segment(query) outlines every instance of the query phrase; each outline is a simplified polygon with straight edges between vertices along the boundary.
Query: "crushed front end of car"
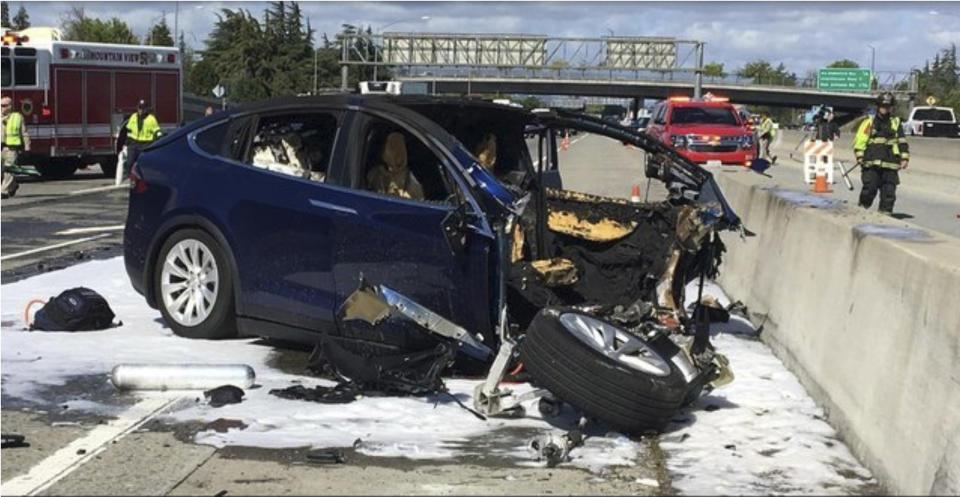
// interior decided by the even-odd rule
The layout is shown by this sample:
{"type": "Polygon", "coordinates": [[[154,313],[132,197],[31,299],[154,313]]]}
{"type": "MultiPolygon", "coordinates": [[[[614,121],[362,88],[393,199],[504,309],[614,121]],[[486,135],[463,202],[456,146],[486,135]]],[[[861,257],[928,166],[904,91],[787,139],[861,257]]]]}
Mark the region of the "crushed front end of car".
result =
{"type": "Polygon", "coordinates": [[[640,203],[544,187],[534,180],[525,191],[508,191],[469,154],[454,153],[466,163],[463,170],[491,208],[484,212],[497,237],[498,255],[489,310],[495,319],[496,341],[465,329],[387,287],[362,283],[338,311],[339,345],[354,351],[345,361],[363,361],[367,380],[371,370],[388,379],[402,378],[415,386],[398,388],[413,394],[438,387],[423,372],[435,375],[455,362],[481,365],[487,376],[475,389],[474,408],[485,415],[520,415],[531,393],[518,397],[500,384],[509,371],[525,369],[537,389],[532,394],[568,403],[586,415],[630,434],[662,429],[680,407],[695,400],[700,394],[732,380],[728,361],[709,342],[709,315],[698,294],[693,313],[684,308],[686,284],[716,277],[724,248],[718,232],[743,229],[708,172],[670,150],[629,129],[581,115],[554,113],[538,117],[540,124],[579,128],[643,148],[648,154],[648,172],[668,184],[669,198],[664,202],[640,203]],[[413,359],[436,360],[426,365],[413,359]]]}

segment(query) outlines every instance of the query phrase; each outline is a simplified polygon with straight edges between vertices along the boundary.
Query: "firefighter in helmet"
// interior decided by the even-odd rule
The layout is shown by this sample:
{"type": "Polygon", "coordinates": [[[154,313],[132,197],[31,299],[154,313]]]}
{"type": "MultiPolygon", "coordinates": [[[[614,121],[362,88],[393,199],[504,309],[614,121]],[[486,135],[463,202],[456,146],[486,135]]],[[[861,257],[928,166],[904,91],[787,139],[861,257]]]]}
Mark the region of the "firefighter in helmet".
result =
{"type": "Polygon", "coordinates": [[[136,159],[138,154],[158,137],[162,133],[157,120],[154,115],[148,108],[145,100],[141,99],[137,105],[137,111],[129,117],[119,139],[127,148],[125,164],[123,164],[124,170],[124,177],[129,171],[131,166],[136,159]]]}
{"type": "Polygon", "coordinates": [[[2,138],[0,138],[0,146],[2,146],[2,197],[6,198],[14,196],[19,186],[13,173],[7,169],[17,165],[19,156],[22,152],[30,150],[30,138],[27,132],[23,115],[18,111],[14,109],[11,97],[5,95],[0,101],[0,109],[2,109],[2,138]]]}
{"type": "Polygon", "coordinates": [[[885,92],[877,98],[875,116],[866,118],[860,125],[854,138],[854,150],[858,166],[862,166],[862,188],[859,199],[859,205],[865,208],[870,208],[879,189],[880,198],[879,211],[892,215],[896,194],[896,189],[899,182],[898,170],[908,168],[909,149],[899,118],[892,115],[895,99],[891,93],[885,92]]]}

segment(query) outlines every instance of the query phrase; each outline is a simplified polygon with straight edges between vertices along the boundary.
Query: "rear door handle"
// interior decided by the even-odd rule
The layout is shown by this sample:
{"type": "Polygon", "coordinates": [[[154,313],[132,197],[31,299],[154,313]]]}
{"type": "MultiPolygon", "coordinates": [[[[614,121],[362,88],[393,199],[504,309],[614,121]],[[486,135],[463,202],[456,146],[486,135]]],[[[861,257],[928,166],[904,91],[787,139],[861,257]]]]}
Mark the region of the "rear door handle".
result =
{"type": "Polygon", "coordinates": [[[349,215],[358,215],[357,211],[353,208],[345,207],[315,199],[309,199],[310,204],[313,206],[337,212],[338,214],[349,215]]]}

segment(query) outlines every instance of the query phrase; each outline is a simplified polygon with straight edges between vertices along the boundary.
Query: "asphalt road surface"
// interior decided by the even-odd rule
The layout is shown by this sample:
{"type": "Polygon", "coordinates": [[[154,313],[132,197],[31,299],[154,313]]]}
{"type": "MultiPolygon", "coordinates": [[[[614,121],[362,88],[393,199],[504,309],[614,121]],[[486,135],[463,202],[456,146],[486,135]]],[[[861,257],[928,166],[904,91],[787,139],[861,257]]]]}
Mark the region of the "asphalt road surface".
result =
{"type": "MultiPolygon", "coordinates": [[[[117,393],[102,377],[84,377],[46,389],[42,400],[27,401],[3,395],[2,432],[23,434],[30,446],[3,450],[2,481],[8,484],[28,473],[54,483],[40,494],[213,495],[226,490],[231,494],[588,494],[653,495],[677,493],[681,476],[671,470],[659,436],[640,440],[633,466],[613,466],[598,474],[574,467],[522,467],[514,461],[495,457],[421,461],[398,457],[370,457],[348,450],[347,465],[318,465],[305,462],[305,448],[216,447],[194,443],[194,435],[212,427],[193,423],[167,423],[149,416],[167,405],[145,406],[131,395],[117,393]],[[113,420],[67,407],[77,398],[129,407],[129,411],[113,420]],[[60,474],[51,474],[50,458],[73,458],[94,450],[85,463],[60,474]]],[[[92,174],[67,181],[24,184],[17,198],[2,201],[2,268],[4,284],[61,266],[70,266],[86,259],[119,256],[122,234],[116,228],[124,223],[127,191],[123,188],[85,191],[110,185],[92,174]]],[[[664,198],[664,188],[643,178],[643,152],[601,137],[579,134],[559,157],[564,188],[627,198],[635,186],[652,201],[664,198]]],[[[737,467],[736,446],[711,442],[710,433],[691,435],[674,431],[666,445],[682,448],[686,442],[710,449],[692,449],[685,455],[695,461],[711,457],[732,457],[717,470],[719,475],[763,469],[737,467]]],[[[843,483],[842,491],[857,493],[878,491],[868,478],[840,467],[832,477],[843,483]]],[[[282,369],[306,362],[307,351],[276,347],[275,363],[282,369]]],[[[761,493],[794,487],[778,485],[776,470],[750,477],[762,485],[753,489],[761,493]]],[[[4,351],[3,377],[16,372],[17,361],[43,360],[4,351]]],[[[763,373],[747,375],[775,396],[787,395],[763,373]]],[[[832,439],[825,442],[822,450],[835,450],[843,444],[832,439]]],[[[769,410],[742,411],[752,420],[769,410]]],[[[781,440],[782,428],[775,428],[766,438],[781,440]]],[[[733,409],[738,406],[718,401],[714,409],[733,409]]],[[[761,451],[748,457],[776,457],[774,452],[761,451]]],[[[79,348],[77,354],[110,353],[79,348]]],[[[802,396],[802,389],[793,378],[792,389],[802,396]]],[[[708,432],[723,432],[702,420],[708,432]]],[[[804,419],[820,419],[815,408],[804,419]]],[[[766,350],[765,361],[779,364],[766,350]]],[[[22,310],[3,309],[4,317],[22,310]]],[[[721,411],[713,419],[725,422],[721,411]]],[[[704,418],[703,412],[687,416],[704,418]]],[[[709,487],[720,493],[725,487],[709,487]]],[[[320,410],[337,406],[314,406],[320,410]]],[[[785,371],[774,376],[789,377],[785,371]]]]}

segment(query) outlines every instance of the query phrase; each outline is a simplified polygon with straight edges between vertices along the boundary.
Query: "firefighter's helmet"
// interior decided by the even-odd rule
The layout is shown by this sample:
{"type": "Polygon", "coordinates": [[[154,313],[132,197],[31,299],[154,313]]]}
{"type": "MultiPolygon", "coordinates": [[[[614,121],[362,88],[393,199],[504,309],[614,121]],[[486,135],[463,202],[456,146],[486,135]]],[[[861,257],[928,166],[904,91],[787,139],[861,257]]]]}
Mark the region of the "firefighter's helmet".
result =
{"type": "Polygon", "coordinates": [[[884,92],[877,97],[876,103],[878,107],[884,106],[887,107],[893,107],[895,103],[895,98],[893,94],[889,92],[884,92]]]}

